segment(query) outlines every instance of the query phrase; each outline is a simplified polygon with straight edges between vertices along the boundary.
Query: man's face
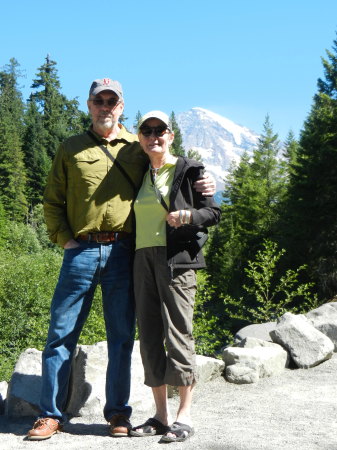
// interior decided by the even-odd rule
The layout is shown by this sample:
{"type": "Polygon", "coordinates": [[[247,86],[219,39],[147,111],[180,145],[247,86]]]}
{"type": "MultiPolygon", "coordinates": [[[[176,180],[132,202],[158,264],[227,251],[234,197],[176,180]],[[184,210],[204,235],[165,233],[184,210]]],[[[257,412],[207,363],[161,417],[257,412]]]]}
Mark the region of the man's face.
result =
{"type": "Polygon", "coordinates": [[[119,101],[119,97],[115,93],[111,91],[103,91],[95,96],[89,99],[87,103],[89,111],[91,115],[94,130],[112,130],[114,126],[118,123],[119,118],[123,112],[124,105],[123,101],[119,101]]]}

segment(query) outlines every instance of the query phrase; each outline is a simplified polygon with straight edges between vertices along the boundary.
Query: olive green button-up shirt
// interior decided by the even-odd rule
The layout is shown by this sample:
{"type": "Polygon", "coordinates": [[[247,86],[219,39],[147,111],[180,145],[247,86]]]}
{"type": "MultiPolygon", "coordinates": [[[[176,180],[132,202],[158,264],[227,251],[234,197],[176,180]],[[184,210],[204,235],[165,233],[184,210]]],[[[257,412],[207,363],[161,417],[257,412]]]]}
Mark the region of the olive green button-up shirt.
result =
{"type": "MultiPolygon", "coordinates": [[[[113,162],[87,133],[71,137],[61,144],[55,157],[48,179],[44,195],[44,208],[46,224],[51,241],[56,243],[63,247],[65,243],[81,234],[100,231],[121,231],[132,232],[133,224],[131,210],[135,194],[134,189],[130,183],[113,162]]],[[[116,138],[109,142],[96,135],[114,158],[118,160],[137,188],[141,185],[144,172],[148,166],[148,159],[141,148],[136,136],[128,132],[121,124],[120,131],[116,138]]]]}

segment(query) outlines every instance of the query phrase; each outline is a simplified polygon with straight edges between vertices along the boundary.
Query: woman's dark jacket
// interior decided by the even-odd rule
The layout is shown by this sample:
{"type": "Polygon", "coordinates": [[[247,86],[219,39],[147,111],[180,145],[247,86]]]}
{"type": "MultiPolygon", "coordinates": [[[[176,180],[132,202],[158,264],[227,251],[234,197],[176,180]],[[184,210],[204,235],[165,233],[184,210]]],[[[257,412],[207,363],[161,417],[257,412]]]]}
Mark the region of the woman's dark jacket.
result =
{"type": "Polygon", "coordinates": [[[192,223],[189,225],[184,225],[175,229],[166,224],[167,242],[167,251],[168,263],[171,268],[188,268],[199,269],[205,267],[205,261],[197,237],[197,232],[203,232],[207,233],[207,227],[217,224],[220,219],[221,210],[212,197],[206,197],[193,189],[193,183],[197,180],[203,177],[204,167],[200,162],[183,157],[178,157],[173,181],[169,199],[169,212],[180,210],[190,210],[192,215],[192,223]]]}

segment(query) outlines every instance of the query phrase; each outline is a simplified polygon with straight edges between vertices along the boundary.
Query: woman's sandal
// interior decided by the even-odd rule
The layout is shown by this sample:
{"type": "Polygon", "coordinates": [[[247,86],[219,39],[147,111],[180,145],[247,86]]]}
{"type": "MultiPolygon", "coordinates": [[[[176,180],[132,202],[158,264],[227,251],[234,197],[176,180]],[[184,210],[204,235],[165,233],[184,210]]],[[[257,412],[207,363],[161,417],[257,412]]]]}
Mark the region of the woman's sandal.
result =
{"type": "Polygon", "coordinates": [[[194,428],[193,428],[188,425],[178,422],[174,422],[169,428],[166,433],[162,436],[161,441],[164,442],[183,442],[194,434],[194,428]],[[176,436],[167,436],[168,433],[174,434],[176,436]]]}
{"type": "Polygon", "coordinates": [[[149,418],[145,423],[138,426],[134,427],[130,430],[130,435],[132,436],[141,437],[145,437],[157,435],[162,435],[169,431],[170,427],[163,424],[158,420],[154,418],[149,418]],[[137,431],[138,429],[142,429],[142,431],[137,431]]]}

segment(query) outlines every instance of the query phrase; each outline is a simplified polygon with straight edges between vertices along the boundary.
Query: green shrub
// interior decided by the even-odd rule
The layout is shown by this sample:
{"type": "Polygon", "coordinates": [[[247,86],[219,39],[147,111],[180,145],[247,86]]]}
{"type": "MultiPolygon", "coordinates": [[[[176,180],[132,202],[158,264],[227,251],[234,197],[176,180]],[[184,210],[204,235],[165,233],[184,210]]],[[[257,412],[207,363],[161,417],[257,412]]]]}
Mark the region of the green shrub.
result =
{"type": "Polygon", "coordinates": [[[12,221],[13,222],[8,222],[8,227],[9,231],[5,247],[11,252],[15,254],[20,255],[23,253],[37,253],[41,251],[42,247],[39,240],[37,235],[34,229],[29,225],[12,221]]]}
{"type": "MultiPolygon", "coordinates": [[[[50,304],[57,281],[62,260],[62,256],[51,250],[46,250],[32,254],[26,253],[18,254],[2,249],[0,259],[0,321],[1,325],[0,332],[0,380],[9,380],[18,357],[27,348],[35,348],[43,351],[47,335],[50,313],[50,304]]],[[[92,344],[106,339],[103,315],[102,311],[101,292],[99,287],[96,291],[89,317],[81,334],[80,343],[85,344],[92,344]]]]}
{"type": "Polygon", "coordinates": [[[28,219],[28,223],[35,232],[40,244],[42,249],[52,249],[57,252],[61,254],[63,253],[63,249],[50,241],[47,230],[44,217],[43,204],[38,204],[30,211],[28,219]]]}
{"type": "Polygon", "coordinates": [[[196,295],[195,302],[193,325],[193,334],[195,341],[196,353],[199,354],[209,356],[217,356],[220,349],[226,344],[232,342],[233,337],[227,326],[212,310],[209,306],[212,298],[212,288],[208,285],[205,271],[197,271],[197,283],[198,287],[196,295]]]}
{"type": "Polygon", "coordinates": [[[247,293],[247,298],[243,298],[235,299],[227,295],[224,299],[225,308],[230,317],[245,320],[251,323],[261,323],[275,320],[286,312],[301,313],[317,307],[318,305],[317,295],[310,292],[313,287],[313,283],[300,284],[298,280],[300,272],[306,269],[305,264],[296,270],[286,270],[285,274],[281,276],[277,279],[276,275],[278,262],[286,251],[282,249],[278,251],[277,244],[265,239],[263,250],[257,252],[256,261],[248,261],[248,266],[245,271],[251,283],[242,286],[247,293]]]}
{"type": "Polygon", "coordinates": [[[105,324],[104,320],[102,302],[102,296],[100,287],[98,287],[95,293],[91,309],[89,316],[84,326],[80,337],[79,344],[92,345],[98,342],[107,340],[106,339],[105,324]]]}
{"type": "Polygon", "coordinates": [[[61,262],[60,256],[50,251],[32,254],[19,254],[2,250],[1,254],[0,267],[0,321],[1,325],[0,332],[0,380],[9,379],[14,365],[20,353],[27,348],[32,347],[42,349],[46,338],[49,318],[50,301],[56,282],[61,262]]]}

